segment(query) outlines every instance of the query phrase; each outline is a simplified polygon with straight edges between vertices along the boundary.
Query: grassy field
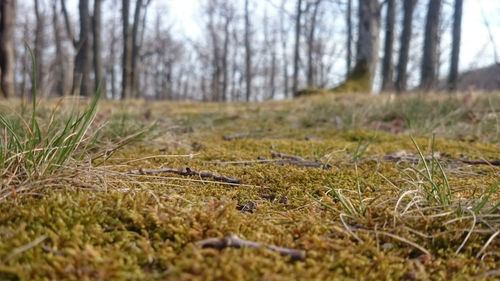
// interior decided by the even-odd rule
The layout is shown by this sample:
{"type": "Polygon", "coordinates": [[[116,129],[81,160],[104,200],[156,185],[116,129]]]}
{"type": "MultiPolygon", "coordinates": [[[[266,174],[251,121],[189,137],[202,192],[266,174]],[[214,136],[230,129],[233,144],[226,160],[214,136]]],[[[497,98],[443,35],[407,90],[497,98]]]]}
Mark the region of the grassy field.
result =
{"type": "Polygon", "coordinates": [[[498,189],[500,169],[500,94],[443,95],[411,95],[403,97],[351,95],[319,95],[292,100],[245,104],[128,101],[124,103],[104,101],[97,105],[85,100],[42,101],[34,105],[13,101],[1,103],[0,167],[3,173],[0,191],[0,280],[495,280],[500,277],[500,193],[498,189]],[[218,247],[206,247],[206,239],[227,237],[232,234],[246,240],[259,243],[258,247],[229,247],[230,239],[220,239],[218,247]],[[286,248],[282,254],[270,245],[286,248]],[[299,256],[286,255],[294,249],[299,256]]]}

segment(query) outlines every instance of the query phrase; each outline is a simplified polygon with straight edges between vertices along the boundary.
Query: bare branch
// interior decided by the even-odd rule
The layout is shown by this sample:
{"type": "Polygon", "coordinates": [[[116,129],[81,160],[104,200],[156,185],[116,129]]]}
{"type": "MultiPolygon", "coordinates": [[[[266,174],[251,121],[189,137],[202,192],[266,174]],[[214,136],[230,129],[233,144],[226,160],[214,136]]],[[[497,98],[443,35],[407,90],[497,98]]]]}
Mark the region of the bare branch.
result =
{"type": "Polygon", "coordinates": [[[283,256],[289,256],[292,260],[297,261],[301,261],[305,260],[306,254],[305,250],[299,250],[287,248],[280,247],[272,245],[266,245],[256,242],[245,240],[240,238],[236,235],[233,234],[222,238],[211,238],[197,242],[196,245],[205,248],[214,248],[220,250],[229,247],[241,248],[244,247],[253,248],[257,248],[264,247],[270,250],[278,252],[283,256]]]}
{"type": "Polygon", "coordinates": [[[139,175],[144,175],[146,174],[151,175],[163,173],[175,173],[184,176],[198,176],[202,178],[211,178],[218,181],[235,184],[240,184],[242,183],[241,179],[236,178],[232,178],[222,175],[218,175],[208,172],[204,172],[194,171],[187,167],[183,169],[174,169],[170,168],[158,169],[143,169],[135,170],[128,172],[128,174],[139,175]]]}
{"type": "Polygon", "coordinates": [[[61,6],[65,24],[66,31],[69,38],[75,47],[76,49],[78,45],[78,44],[73,33],[70,21],[69,22],[68,12],[67,12],[65,0],[61,0],[61,6]]]}

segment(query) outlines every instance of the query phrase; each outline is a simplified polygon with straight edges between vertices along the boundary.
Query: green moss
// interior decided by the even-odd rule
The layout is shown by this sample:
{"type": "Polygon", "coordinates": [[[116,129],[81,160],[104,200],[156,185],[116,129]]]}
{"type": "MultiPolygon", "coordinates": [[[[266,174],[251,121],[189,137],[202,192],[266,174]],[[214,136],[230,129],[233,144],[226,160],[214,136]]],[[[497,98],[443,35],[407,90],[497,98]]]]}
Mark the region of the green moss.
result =
{"type": "MultiPolygon", "coordinates": [[[[164,136],[143,141],[119,150],[97,168],[82,166],[89,172],[76,173],[76,177],[95,186],[95,190],[78,188],[69,183],[56,189],[48,185],[38,195],[10,197],[0,205],[0,280],[252,280],[268,279],[275,280],[456,280],[471,279],[498,268],[498,257],[488,254],[482,260],[475,257],[492,233],[486,225],[478,224],[459,255],[454,255],[471,226],[471,219],[465,215],[454,223],[444,223],[461,215],[450,207],[425,208],[425,203],[418,203],[427,216],[452,211],[447,215],[432,217],[397,217],[394,212],[398,197],[415,184],[405,173],[415,176],[411,164],[382,161],[384,155],[402,150],[417,152],[407,134],[392,134],[367,128],[367,116],[384,118],[383,110],[373,109],[375,100],[354,95],[349,100],[336,96],[317,96],[290,101],[243,105],[196,104],[186,103],[141,104],[141,108],[151,107],[151,120],[157,120],[164,136]],[[221,251],[196,247],[193,243],[206,238],[223,236],[232,233],[257,242],[307,250],[307,259],[303,262],[294,262],[266,249],[225,249],[221,251]],[[110,172],[163,167],[181,168],[186,166],[242,179],[244,185],[236,186],[171,174],[132,177],[110,172]],[[260,156],[270,159],[273,151],[296,155],[332,165],[331,169],[310,169],[271,163],[236,165],[220,163],[227,161],[253,161],[260,156]],[[336,188],[355,205],[360,203],[356,185],[359,180],[366,212],[363,217],[339,219],[344,208],[329,189],[336,188]],[[357,179],[352,155],[360,141],[364,144],[370,143],[364,156],[359,160],[357,179]],[[418,249],[404,242],[382,234],[388,232],[420,245],[433,255],[427,261],[418,249]],[[251,200],[258,205],[254,213],[241,213],[235,207],[251,200]],[[40,243],[15,255],[11,254],[43,235],[49,237],[40,243]],[[246,137],[229,141],[222,139],[225,134],[248,132],[246,137]],[[339,128],[330,120],[336,115],[343,120],[355,120],[339,128]],[[265,198],[271,194],[288,197],[286,204],[265,198]],[[346,225],[355,230],[362,243],[354,238],[346,229],[346,225]],[[327,208],[313,200],[311,196],[332,208],[327,208]],[[307,123],[303,120],[312,115],[307,123]]],[[[445,167],[454,198],[469,202],[498,180],[498,168],[484,166],[450,165],[445,167]]],[[[487,141],[470,143],[456,140],[444,131],[437,131],[435,149],[458,159],[463,153],[472,159],[495,159],[500,153],[498,143],[484,135],[477,137],[487,141]]],[[[417,134],[416,141],[426,155],[431,152],[432,135],[417,134]]],[[[498,243],[491,243],[486,251],[493,253],[500,251],[498,243]]],[[[402,212],[410,202],[409,198],[401,201],[398,211],[402,212]]],[[[440,113],[452,110],[436,110],[433,121],[437,122],[440,113]]],[[[500,200],[500,194],[494,194],[489,205],[500,200]]],[[[142,115],[135,112],[136,122],[141,122],[142,115]]]]}
{"type": "Polygon", "coordinates": [[[345,82],[334,88],[330,90],[331,92],[342,93],[370,93],[372,85],[371,75],[366,61],[361,61],[357,62],[355,66],[351,72],[348,76],[345,82]]]}

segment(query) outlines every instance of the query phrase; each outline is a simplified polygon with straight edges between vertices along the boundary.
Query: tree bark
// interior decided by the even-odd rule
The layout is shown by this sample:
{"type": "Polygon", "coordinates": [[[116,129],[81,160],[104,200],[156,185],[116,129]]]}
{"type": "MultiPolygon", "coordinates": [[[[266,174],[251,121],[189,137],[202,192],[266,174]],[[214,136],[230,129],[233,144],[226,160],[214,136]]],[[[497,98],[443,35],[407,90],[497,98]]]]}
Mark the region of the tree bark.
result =
{"type": "Polygon", "coordinates": [[[90,58],[91,54],[90,37],[90,29],[89,4],[88,0],[80,0],[79,3],[80,29],[79,39],[77,45],[75,46],[77,51],[75,59],[73,83],[73,93],[76,93],[77,89],[75,88],[79,86],[79,94],[83,96],[90,96],[92,91],[91,90],[89,75],[91,67],[91,62],[90,58]]]}
{"type": "Polygon", "coordinates": [[[66,87],[68,76],[66,69],[65,71],[66,62],[66,58],[62,44],[62,38],[60,24],[58,16],[57,6],[58,0],[53,0],[52,13],[52,20],[53,30],[55,42],[55,61],[54,70],[55,72],[53,77],[54,81],[55,79],[53,92],[58,96],[62,96],[66,94],[66,87]]]}
{"type": "Polygon", "coordinates": [[[316,0],[316,2],[312,4],[313,6],[313,10],[311,18],[310,28],[308,36],[308,43],[307,41],[308,47],[307,76],[307,86],[310,87],[315,87],[314,78],[313,52],[315,41],[315,39],[314,34],[315,36],[316,23],[317,15],[321,0],[316,0]]]}
{"type": "Polygon", "coordinates": [[[346,23],[347,27],[347,37],[346,46],[347,50],[346,59],[346,80],[349,75],[351,71],[352,50],[352,40],[353,36],[352,31],[352,1],[348,0],[347,3],[346,23]]]}
{"type": "Polygon", "coordinates": [[[139,98],[139,79],[138,68],[139,48],[140,48],[138,40],[138,33],[140,21],[140,16],[143,4],[143,0],[137,0],[136,3],[134,15],[134,19],[132,27],[132,35],[131,70],[131,81],[130,85],[131,89],[131,96],[135,98],[139,98]]]}
{"type": "Polygon", "coordinates": [[[462,12],[463,8],[463,0],[455,0],[454,14],[453,19],[452,44],[451,60],[450,65],[450,69],[448,81],[448,89],[451,91],[456,91],[457,89],[458,72],[461,37],[462,12]]]}
{"type": "Polygon", "coordinates": [[[119,99],[121,94],[118,92],[116,82],[118,74],[117,75],[116,66],[120,64],[117,62],[117,52],[118,54],[117,46],[118,36],[117,34],[118,26],[117,22],[115,18],[113,18],[109,29],[107,29],[110,37],[109,44],[107,47],[109,54],[107,66],[107,75],[109,75],[109,81],[111,93],[111,97],[114,99],[119,99]]]}
{"type": "Polygon", "coordinates": [[[246,79],[246,101],[249,102],[251,97],[252,83],[252,61],[251,57],[252,53],[250,39],[250,30],[249,7],[249,0],[245,0],[245,44],[246,60],[245,58],[246,64],[245,62],[246,69],[245,73],[246,79]]]}
{"type": "Polygon", "coordinates": [[[357,48],[357,53],[356,64],[358,65],[366,63],[366,66],[369,72],[369,86],[368,91],[370,91],[378,61],[379,41],[380,19],[381,21],[380,10],[380,4],[378,0],[359,0],[359,20],[357,48]]]}
{"type": "Polygon", "coordinates": [[[387,10],[385,28],[385,34],[384,55],[382,67],[382,91],[389,91],[393,89],[393,72],[394,68],[393,63],[393,45],[394,37],[395,15],[396,5],[395,0],[387,0],[387,10]]]}
{"type": "Polygon", "coordinates": [[[403,7],[404,13],[402,21],[403,28],[402,33],[400,40],[400,46],[398,62],[397,68],[396,91],[399,93],[406,91],[407,83],[407,67],[408,63],[409,55],[410,42],[412,37],[412,30],[413,14],[414,10],[417,0],[408,0],[403,2],[403,7]]]}
{"type": "Polygon", "coordinates": [[[130,85],[131,81],[131,54],[132,48],[130,32],[129,19],[130,0],[122,0],[122,18],[123,40],[122,68],[122,88],[121,99],[131,98],[131,89],[130,85]]]}
{"type": "Polygon", "coordinates": [[[40,9],[40,4],[39,0],[34,0],[34,8],[36,25],[35,28],[35,32],[34,53],[36,65],[36,76],[37,80],[36,85],[38,92],[44,93],[44,72],[45,68],[44,63],[44,57],[43,52],[45,48],[45,38],[44,29],[45,25],[44,20],[45,20],[45,16],[40,9]]]}
{"type": "Polygon", "coordinates": [[[290,95],[289,94],[289,87],[288,66],[287,42],[288,35],[287,37],[288,32],[286,28],[285,27],[284,19],[285,13],[285,5],[287,0],[282,0],[280,8],[280,35],[282,51],[283,69],[283,77],[284,91],[284,95],[287,99],[290,95]]]}
{"type": "Polygon", "coordinates": [[[358,38],[356,46],[356,64],[349,74],[345,82],[334,88],[332,91],[350,93],[354,92],[369,93],[371,92],[375,72],[378,61],[379,40],[380,20],[380,13],[381,5],[378,0],[359,0],[358,5],[358,15],[359,19],[358,30],[358,38]]]}
{"type": "Polygon", "coordinates": [[[442,5],[441,0],[429,0],[426,20],[424,44],[421,68],[421,80],[420,87],[422,91],[429,91],[435,88],[437,81],[438,54],[439,36],[439,26],[441,10],[442,5]]]}
{"type": "MultiPolygon", "coordinates": [[[[222,83],[222,101],[228,101],[228,85],[229,73],[228,60],[229,52],[230,34],[229,27],[232,20],[232,12],[230,8],[226,6],[225,12],[224,33],[223,53],[222,62],[222,70],[223,74],[222,83]]],[[[227,2],[226,5],[230,5],[227,2]]]]}
{"type": "Polygon", "coordinates": [[[106,88],[104,78],[103,71],[102,54],[101,23],[102,16],[101,15],[101,5],[102,0],[94,0],[93,30],[93,55],[94,73],[95,77],[94,81],[95,83],[94,88],[96,92],[99,88],[99,84],[101,84],[101,88],[102,96],[106,96],[104,93],[106,88]]]}
{"type": "Polygon", "coordinates": [[[16,10],[16,0],[2,0],[0,3],[0,95],[6,98],[13,97],[15,90],[14,69],[15,65],[14,50],[14,33],[16,10]]]}
{"type": "Polygon", "coordinates": [[[292,89],[292,93],[295,97],[297,94],[298,86],[298,82],[300,54],[299,50],[300,46],[301,21],[302,11],[302,0],[297,0],[297,6],[295,22],[295,40],[294,55],[293,74],[292,89]]]}
{"type": "Polygon", "coordinates": [[[215,16],[217,7],[216,7],[215,3],[210,3],[207,11],[209,16],[208,29],[212,47],[212,54],[211,61],[212,65],[211,82],[211,95],[210,100],[215,101],[221,101],[221,79],[222,75],[221,56],[221,51],[219,48],[219,33],[217,29],[215,16]]]}

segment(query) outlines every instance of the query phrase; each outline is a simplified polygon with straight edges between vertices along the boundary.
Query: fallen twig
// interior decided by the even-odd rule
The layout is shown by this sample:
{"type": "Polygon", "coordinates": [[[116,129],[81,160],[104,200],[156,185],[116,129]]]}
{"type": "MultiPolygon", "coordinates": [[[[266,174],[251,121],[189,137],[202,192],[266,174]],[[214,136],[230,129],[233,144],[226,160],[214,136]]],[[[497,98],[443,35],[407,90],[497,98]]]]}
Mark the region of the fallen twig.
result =
{"type": "Polygon", "coordinates": [[[244,138],[250,136],[250,133],[234,133],[236,134],[225,135],[224,134],[223,139],[227,141],[235,139],[239,139],[244,138]]]}
{"type": "Polygon", "coordinates": [[[310,167],[314,168],[318,168],[327,169],[331,168],[331,165],[318,162],[314,161],[310,161],[303,158],[299,156],[287,154],[276,152],[272,152],[271,155],[274,158],[280,158],[282,159],[275,161],[279,165],[294,165],[294,166],[310,168],[310,167]]]}
{"type": "Polygon", "coordinates": [[[496,160],[489,161],[487,160],[474,160],[460,159],[457,161],[459,161],[466,164],[475,165],[487,165],[500,166],[500,159],[496,160]]]}
{"type": "Polygon", "coordinates": [[[292,165],[300,167],[313,168],[330,169],[332,166],[328,164],[311,161],[303,160],[305,161],[291,160],[280,160],[276,162],[277,164],[282,166],[285,165],[292,165]]]}
{"type": "Polygon", "coordinates": [[[272,152],[271,155],[274,158],[279,158],[291,160],[300,161],[306,161],[305,159],[299,156],[287,154],[282,153],[278,152],[272,152]]]}
{"type": "Polygon", "coordinates": [[[218,175],[208,172],[204,172],[194,171],[187,167],[183,169],[162,168],[164,169],[144,169],[134,170],[127,173],[127,174],[138,175],[152,175],[162,173],[173,173],[178,174],[184,176],[198,176],[202,178],[211,178],[218,181],[235,184],[240,184],[242,183],[241,179],[236,178],[232,178],[222,175],[218,175]]]}
{"type": "Polygon", "coordinates": [[[239,161],[216,162],[211,162],[220,165],[247,165],[267,163],[275,163],[280,166],[287,165],[292,165],[300,167],[330,169],[331,165],[323,163],[312,161],[304,160],[282,159],[266,159],[260,155],[258,159],[259,160],[239,161]]]}
{"type": "MultiPolygon", "coordinates": [[[[418,163],[421,159],[413,156],[413,153],[409,153],[402,151],[394,153],[385,155],[383,159],[390,162],[408,162],[414,164],[418,163]]],[[[472,165],[485,165],[500,166],[500,159],[494,160],[479,160],[457,159],[447,159],[448,162],[462,163],[472,165]]],[[[425,160],[431,160],[432,158],[439,159],[441,154],[437,154],[434,156],[427,156],[425,160]]]]}
{"type": "Polygon", "coordinates": [[[240,238],[236,235],[233,234],[228,236],[220,238],[211,238],[197,242],[196,245],[205,248],[214,248],[220,250],[229,247],[241,248],[242,247],[254,248],[265,247],[270,250],[278,252],[283,256],[290,256],[292,260],[299,261],[304,261],[307,253],[303,250],[299,250],[287,248],[280,247],[272,245],[264,245],[260,243],[246,240],[240,238]]]}

